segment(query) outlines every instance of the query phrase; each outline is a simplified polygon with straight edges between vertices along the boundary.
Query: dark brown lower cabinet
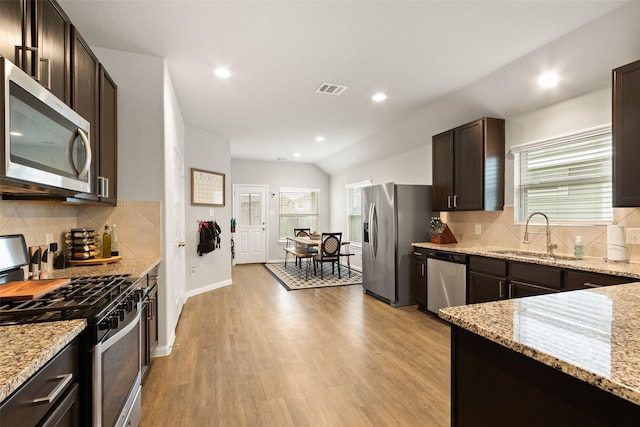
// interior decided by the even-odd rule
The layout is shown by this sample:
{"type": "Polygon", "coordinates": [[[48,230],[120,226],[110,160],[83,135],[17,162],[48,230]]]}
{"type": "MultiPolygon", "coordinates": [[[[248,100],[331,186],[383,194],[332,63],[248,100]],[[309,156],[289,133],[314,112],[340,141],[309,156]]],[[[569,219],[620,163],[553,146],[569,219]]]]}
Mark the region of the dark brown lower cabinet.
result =
{"type": "Polygon", "coordinates": [[[614,395],[523,355],[456,326],[452,326],[451,369],[452,376],[451,423],[452,427],[513,427],[562,427],[569,426],[592,427],[636,425],[640,417],[640,407],[614,395]]]}
{"type": "Polygon", "coordinates": [[[426,310],[427,302],[427,251],[424,249],[414,249],[410,257],[410,287],[413,292],[415,303],[417,303],[420,310],[426,310]]]}
{"type": "Polygon", "coordinates": [[[77,338],[50,361],[6,400],[0,405],[0,426],[19,426],[76,427],[80,425],[79,410],[79,392],[78,381],[79,361],[78,356],[79,352],[77,338]]]}
{"type": "Polygon", "coordinates": [[[507,262],[503,260],[491,258],[475,256],[470,256],[469,261],[467,304],[480,303],[504,299],[508,298],[507,262]]]}

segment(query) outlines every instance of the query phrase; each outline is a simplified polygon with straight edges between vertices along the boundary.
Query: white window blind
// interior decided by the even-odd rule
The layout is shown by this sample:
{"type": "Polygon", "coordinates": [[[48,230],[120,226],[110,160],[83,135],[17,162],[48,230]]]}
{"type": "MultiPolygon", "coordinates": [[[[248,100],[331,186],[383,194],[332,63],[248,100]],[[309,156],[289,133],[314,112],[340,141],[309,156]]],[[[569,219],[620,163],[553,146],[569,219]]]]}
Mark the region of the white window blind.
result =
{"type": "Polygon", "coordinates": [[[311,232],[318,231],[318,213],[319,189],[292,188],[290,189],[280,189],[279,209],[280,225],[280,235],[282,238],[295,236],[293,232],[294,228],[309,228],[311,232]]]}
{"type": "Polygon", "coordinates": [[[580,224],[609,223],[613,221],[612,195],[612,159],[611,132],[610,125],[550,140],[541,141],[512,148],[515,158],[515,219],[519,222],[525,221],[530,214],[537,211],[544,212],[554,224],[580,224]]]}

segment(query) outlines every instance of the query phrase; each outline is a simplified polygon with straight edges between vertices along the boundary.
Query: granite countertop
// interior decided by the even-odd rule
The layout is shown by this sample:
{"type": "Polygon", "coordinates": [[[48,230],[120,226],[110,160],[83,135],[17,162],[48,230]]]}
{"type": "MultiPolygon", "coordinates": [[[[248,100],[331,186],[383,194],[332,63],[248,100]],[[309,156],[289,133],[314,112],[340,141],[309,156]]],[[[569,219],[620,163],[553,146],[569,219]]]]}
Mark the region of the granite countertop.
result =
{"type": "Polygon", "coordinates": [[[552,294],[440,309],[441,318],[455,325],[474,333],[640,406],[640,317],[637,312],[640,305],[640,283],[631,283],[593,289],[552,294]]]}
{"type": "Polygon", "coordinates": [[[580,260],[554,259],[515,255],[513,254],[499,253],[499,251],[509,250],[509,248],[490,246],[473,246],[462,244],[438,244],[427,242],[412,243],[413,247],[442,250],[452,252],[489,257],[508,260],[538,264],[604,274],[622,276],[632,278],[640,279],[640,264],[633,262],[626,263],[614,262],[607,262],[602,258],[586,257],[580,260]]]}
{"type": "MultiPolygon", "coordinates": [[[[0,403],[33,375],[79,334],[86,326],[86,319],[5,326],[0,326],[0,403]]],[[[52,271],[49,278],[68,278],[88,276],[124,274],[131,275],[131,280],[136,280],[144,276],[160,263],[161,259],[139,259],[137,260],[123,260],[119,262],[105,265],[72,267],[52,271]]]]}
{"type": "Polygon", "coordinates": [[[50,273],[50,278],[68,278],[88,276],[124,274],[129,274],[133,281],[145,275],[154,267],[158,265],[161,261],[160,259],[136,259],[134,260],[122,260],[118,262],[105,265],[85,266],[77,266],[64,269],[55,269],[50,273]]]}
{"type": "Polygon", "coordinates": [[[4,326],[0,327],[0,402],[2,402],[32,376],[77,336],[81,333],[86,326],[86,319],[61,321],[31,324],[4,326]]]}

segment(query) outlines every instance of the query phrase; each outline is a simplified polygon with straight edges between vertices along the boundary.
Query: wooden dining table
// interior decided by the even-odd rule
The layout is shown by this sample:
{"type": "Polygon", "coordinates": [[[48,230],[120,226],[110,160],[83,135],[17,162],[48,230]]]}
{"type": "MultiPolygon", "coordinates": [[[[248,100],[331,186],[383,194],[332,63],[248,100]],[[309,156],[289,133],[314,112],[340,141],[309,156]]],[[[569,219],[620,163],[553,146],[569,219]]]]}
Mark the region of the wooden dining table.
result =
{"type": "MultiPolygon", "coordinates": [[[[294,242],[295,244],[310,248],[316,247],[319,249],[323,240],[319,239],[312,239],[309,237],[286,237],[287,243],[287,247],[285,247],[285,267],[286,269],[288,255],[291,254],[299,258],[311,258],[316,254],[297,250],[299,249],[289,247],[289,242],[294,242]]],[[[351,275],[350,262],[350,257],[354,254],[348,253],[342,253],[342,250],[339,256],[343,256],[347,257],[349,277],[351,275]]],[[[348,246],[351,241],[341,241],[341,246],[348,246]]],[[[308,265],[305,274],[305,279],[308,280],[309,264],[308,265]]]]}

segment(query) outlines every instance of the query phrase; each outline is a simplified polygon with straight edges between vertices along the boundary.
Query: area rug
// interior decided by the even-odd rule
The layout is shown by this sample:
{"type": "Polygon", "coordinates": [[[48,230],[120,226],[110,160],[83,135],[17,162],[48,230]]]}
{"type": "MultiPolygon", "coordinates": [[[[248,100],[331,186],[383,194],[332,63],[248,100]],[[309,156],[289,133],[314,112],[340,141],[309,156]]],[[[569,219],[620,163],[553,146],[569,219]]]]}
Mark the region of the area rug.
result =
{"type": "Polygon", "coordinates": [[[306,265],[300,268],[293,263],[287,263],[286,269],[283,263],[274,263],[270,264],[264,264],[266,269],[288,290],[310,289],[314,288],[353,285],[362,284],[362,274],[352,269],[350,278],[347,267],[341,267],[341,279],[338,278],[337,269],[335,274],[331,274],[331,266],[327,264],[324,271],[324,279],[321,278],[319,269],[315,276],[312,269],[307,280],[305,280],[305,271],[306,265]]]}

